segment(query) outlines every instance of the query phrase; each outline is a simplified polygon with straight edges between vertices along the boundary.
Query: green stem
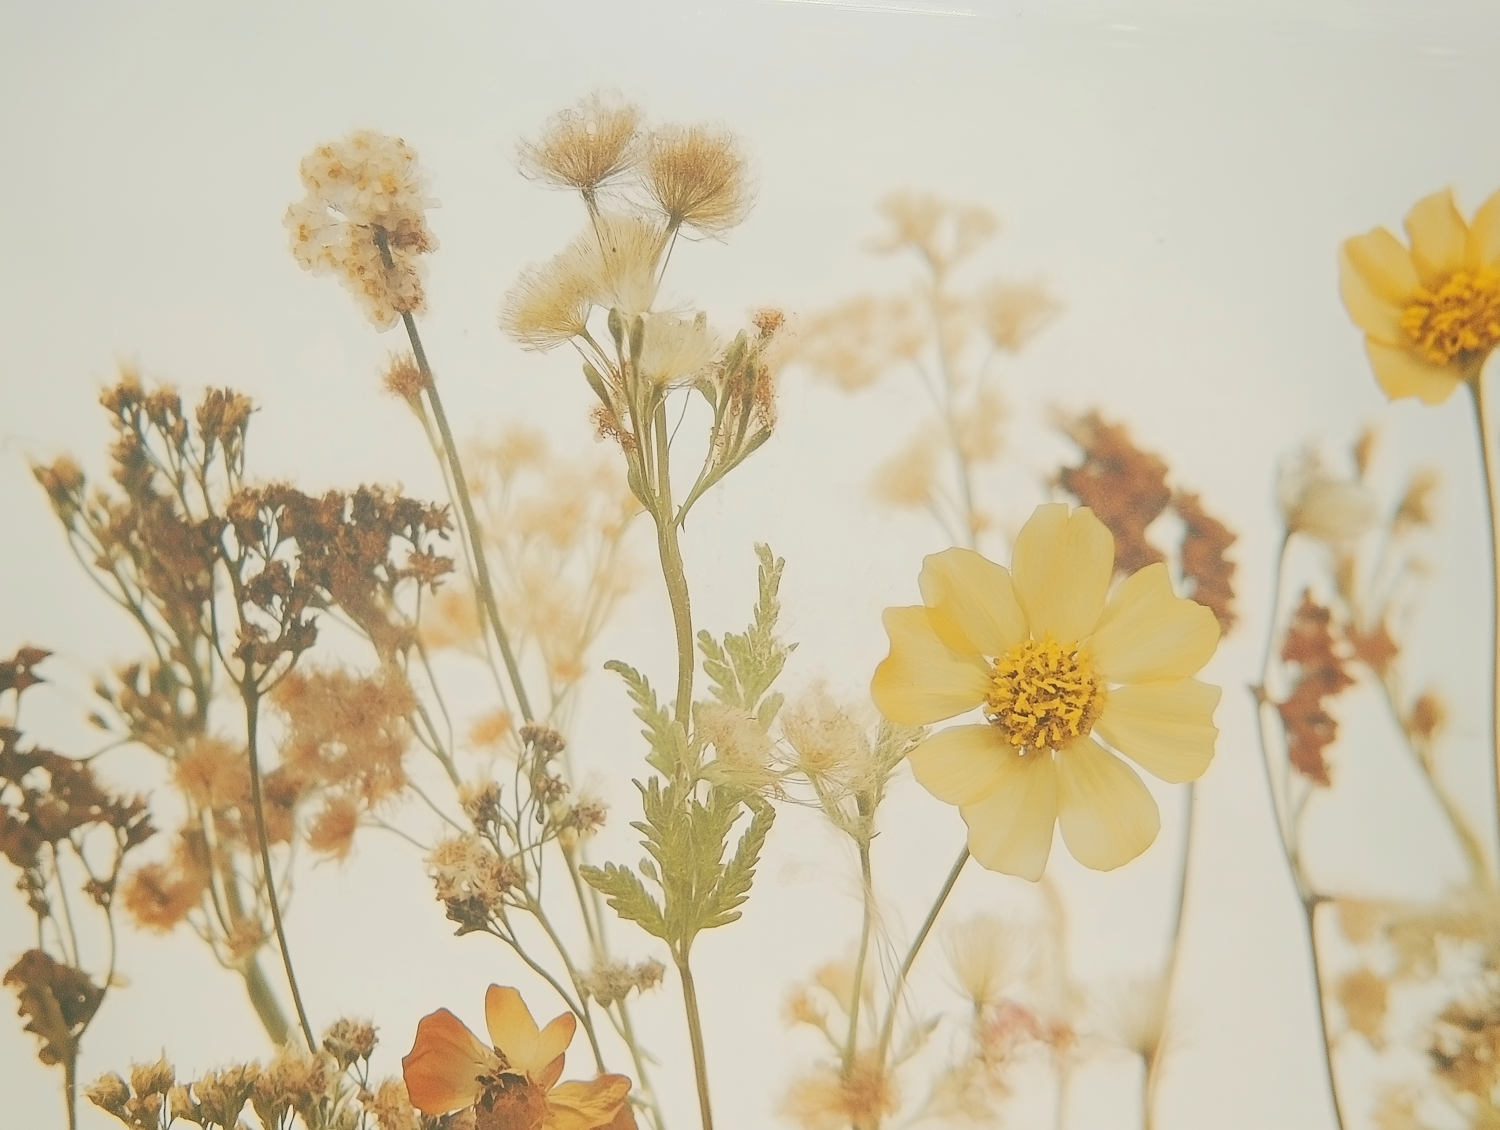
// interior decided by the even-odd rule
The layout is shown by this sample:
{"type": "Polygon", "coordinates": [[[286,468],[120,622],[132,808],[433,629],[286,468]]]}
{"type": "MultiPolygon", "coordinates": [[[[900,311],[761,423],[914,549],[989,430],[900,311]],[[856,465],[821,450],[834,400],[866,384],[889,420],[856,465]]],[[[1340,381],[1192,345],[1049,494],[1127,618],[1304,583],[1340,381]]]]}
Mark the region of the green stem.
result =
{"type": "Polygon", "coordinates": [[[681,981],[694,1066],[695,1079],[699,1101],[702,1130],[712,1130],[713,1123],[709,1093],[705,1050],[697,994],[686,951],[680,954],[674,953],[674,957],[681,981]]]}
{"type": "MultiPolygon", "coordinates": [[[[854,969],[853,984],[849,1006],[849,1023],[842,1060],[842,1076],[847,1081],[853,1069],[857,1048],[858,1023],[861,1003],[864,973],[873,921],[873,887],[870,845],[866,840],[859,843],[863,907],[861,933],[854,969]]],[[[861,815],[865,815],[865,805],[861,799],[860,807],[861,815]]]]}
{"type": "MultiPolygon", "coordinates": [[[[429,405],[442,442],[464,523],[469,532],[475,571],[475,580],[486,616],[489,620],[522,716],[528,722],[533,721],[533,713],[522,679],[517,660],[500,616],[487,562],[482,534],[447,415],[412,315],[403,311],[403,320],[423,382],[429,405]]],[[[381,240],[384,255],[389,256],[381,240]]]]}
{"type": "Polygon", "coordinates": [[[77,1056],[76,1045],[74,1049],[64,1060],[65,1103],[69,1130],[77,1130],[77,1088],[76,1084],[77,1056]]]}
{"type": "Polygon", "coordinates": [[[309,1022],[296,980],[276,890],[264,814],[262,779],[258,757],[258,720],[259,692],[252,686],[248,674],[242,690],[246,710],[247,748],[250,771],[252,800],[266,891],[286,978],[301,1028],[310,1051],[318,1046],[309,1022]]]}
{"type": "Polygon", "coordinates": [[[1490,566],[1492,609],[1491,636],[1492,669],[1491,704],[1491,738],[1495,771],[1494,787],[1497,818],[1497,834],[1500,834],[1500,515],[1496,512],[1500,504],[1500,487],[1496,481],[1497,468],[1489,444],[1482,371],[1476,371],[1467,383],[1473,400],[1487,504],[1486,513],[1490,538],[1491,558],[1490,566]]]}
{"type": "Polygon", "coordinates": [[[1324,991],[1316,938],[1316,910],[1326,899],[1316,896],[1309,900],[1304,900],[1303,905],[1310,954],[1313,985],[1322,1040],[1329,1091],[1337,1128],[1343,1130],[1345,1123],[1335,1074],[1333,1058],[1333,1042],[1324,1001],[1324,991]]]}
{"type": "Polygon", "coordinates": [[[251,958],[242,971],[247,993],[258,1018],[272,1044],[279,1047],[285,1044],[289,1031],[289,1025],[283,1010],[272,989],[256,956],[251,958]]]}
{"type": "MultiPolygon", "coordinates": [[[[1192,839],[1196,806],[1196,781],[1188,786],[1186,803],[1181,865],[1173,923],[1173,929],[1162,991],[1165,998],[1162,1008],[1169,1010],[1180,958],[1182,937],[1189,886],[1192,839]]],[[[1144,1130],[1152,1130],[1154,1123],[1154,1108],[1170,1021],[1168,1012],[1160,1037],[1148,1056],[1143,1057],[1145,1072],[1143,1087],[1144,1130]]]]}
{"type": "Polygon", "coordinates": [[[617,1004],[621,1026],[621,1031],[631,1055],[636,1074],[636,1084],[644,1095],[647,1107],[651,1111],[655,1124],[655,1130],[666,1130],[659,1102],[653,1086],[650,1082],[645,1061],[635,1034],[626,1000],[622,998],[617,1004]]]}
{"type": "Polygon", "coordinates": [[[678,672],[675,717],[685,728],[690,722],[695,652],[691,617],[690,596],[681,553],[671,494],[668,433],[664,402],[659,402],[653,415],[652,429],[656,451],[655,505],[652,512],[657,529],[659,554],[673,618],[678,656],[678,672]]]}
{"type": "Polygon", "coordinates": [[[903,961],[891,990],[891,995],[881,1032],[876,1057],[876,1064],[883,1071],[893,1032],[901,994],[920,950],[970,856],[966,843],[957,858],[903,961]]]}

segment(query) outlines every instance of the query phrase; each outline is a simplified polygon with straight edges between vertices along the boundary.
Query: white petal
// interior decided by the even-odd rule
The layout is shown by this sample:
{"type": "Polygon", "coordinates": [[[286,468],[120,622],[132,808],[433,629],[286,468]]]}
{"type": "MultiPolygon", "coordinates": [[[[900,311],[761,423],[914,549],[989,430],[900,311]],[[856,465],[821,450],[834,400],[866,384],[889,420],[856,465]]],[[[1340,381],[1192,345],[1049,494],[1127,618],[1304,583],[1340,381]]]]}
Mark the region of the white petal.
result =
{"type": "Polygon", "coordinates": [[[1065,844],[1077,861],[1094,870],[1112,870],[1136,858],[1153,843],[1160,829],[1159,811],[1152,795],[1132,768],[1088,737],[1075,742],[1058,752],[1059,820],[1065,844]]]}
{"type": "Polygon", "coordinates": [[[1013,557],[1013,576],[1017,598],[1027,617],[1032,637],[1040,639],[1049,634],[1060,643],[1077,642],[1093,629],[1103,608],[1114,566],[1114,539],[1102,522],[1086,507],[1070,513],[1066,503],[1040,505],[1017,536],[1013,557]]]}
{"type": "Polygon", "coordinates": [[[955,653],[939,637],[924,606],[887,608],[882,619],[891,642],[890,654],[878,666],[872,680],[871,693],[877,707],[890,721],[906,725],[921,725],[953,717],[977,706],[989,691],[990,667],[980,656],[955,653]]]}
{"type": "Polygon", "coordinates": [[[1126,686],[1111,692],[1095,730],[1110,744],[1157,777],[1174,784],[1195,781],[1205,772],[1213,758],[1217,732],[1212,719],[1221,694],[1220,688],[1191,679],[1126,686]]]}
{"type": "Polygon", "coordinates": [[[1158,563],[1143,568],[1125,580],[1114,593],[1093,634],[1084,645],[1102,677],[1113,683],[1133,683],[1187,677],[1197,672],[1213,654],[1221,633],[1215,616],[1208,608],[1174,594],[1165,565],[1158,563]]]}
{"type": "Polygon", "coordinates": [[[956,650],[972,650],[984,655],[999,656],[1026,638],[1026,619],[1016,599],[1009,571],[972,550],[957,547],[925,557],[918,584],[928,608],[947,614],[962,633],[967,647],[961,646],[937,625],[946,642],[956,650]]]}
{"type": "Polygon", "coordinates": [[[956,805],[970,805],[987,798],[999,785],[1005,771],[1005,759],[1014,756],[1014,750],[995,727],[990,725],[973,725],[949,728],[928,738],[907,754],[916,780],[939,800],[956,805]]]}
{"type": "Polygon", "coordinates": [[[959,809],[969,829],[969,849],[975,860],[988,869],[1036,881],[1042,877],[1049,855],[1059,807],[1058,771],[1050,752],[1019,754],[1011,752],[1002,759],[1003,774],[994,792],[984,800],[959,809]]]}

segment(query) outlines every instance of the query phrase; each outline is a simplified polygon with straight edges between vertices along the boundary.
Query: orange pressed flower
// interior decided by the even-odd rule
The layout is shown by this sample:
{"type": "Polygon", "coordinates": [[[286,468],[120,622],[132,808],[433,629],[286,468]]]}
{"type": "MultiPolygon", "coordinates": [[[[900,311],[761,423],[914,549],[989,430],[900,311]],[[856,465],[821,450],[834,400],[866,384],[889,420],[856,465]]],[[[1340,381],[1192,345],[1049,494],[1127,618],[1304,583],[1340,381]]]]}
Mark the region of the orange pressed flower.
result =
{"type": "Polygon", "coordinates": [[[589,1082],[558,1083],[577,1021],[573,1013],[564,1013],[539,1029],[517,990],[492,984],[486,993],[486,1022],[492,1046],[485,1045],[451,1012],[442,1008],[419,1021],[413,1049],[401,1062],[411,1105],[425,1114],[439,1116],[474,1106],[477,1130],[594,1130],[603,1126],[618,1130],[635,1126],[626,1100],[632,1084],[626,1076],[605,1074],[589,1082]]]}

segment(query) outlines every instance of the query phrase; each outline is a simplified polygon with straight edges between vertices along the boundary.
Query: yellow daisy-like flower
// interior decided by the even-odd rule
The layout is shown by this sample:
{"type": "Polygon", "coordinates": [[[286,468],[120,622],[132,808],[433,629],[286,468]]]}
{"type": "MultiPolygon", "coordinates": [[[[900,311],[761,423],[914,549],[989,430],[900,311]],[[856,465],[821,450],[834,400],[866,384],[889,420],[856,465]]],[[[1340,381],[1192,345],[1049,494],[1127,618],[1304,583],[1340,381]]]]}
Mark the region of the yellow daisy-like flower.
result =
{"type": "Polygon", "coordinates": [[[968,827],[969,851],[984,867],[1037,881],[1043,875],[1057,824],[1072,855],[1090,869],[1111,870],[1140,855],[1160,830],[1158,806],[1136,772],[1098,738],[1166,782],[1193,782],[1209,767],[1218,731],[1212,721],[1221,690],[1191,678],[1215,652],[1220,632],[1211,610],[1174,594],[1164,565],[1148,565],[1109,592],[1114,560],[1113,536],[1089,509],[1050,504],[1039,507],[1017,537],[1011,571],[966,548],[951,549],[926,557],[919,580],[924,606],[888,608],[883,618],[892,648],[873,676],[872,695],[881,712],[897,724],[926,725],[982,707],[985,723],[943,729],[908,754],[916,779],[938,799],[957,805],[968,827]]]}
{"type": "Polygon", "coordinates": [[[1340,291],[1352,319],[1365,332],[1367,350],[1378,381],[1391,399],[1414,396],[1432,405],[1442,402],[1462,383],[1476,379],[1486,359],[1500,341],[1500,191],[1478,208],[1471,224],[1465,222],[1448,189],[1420,200],[1405,217],[1410,249],[1383,227],[1347,240],[1340,249],[1340,291]]]}

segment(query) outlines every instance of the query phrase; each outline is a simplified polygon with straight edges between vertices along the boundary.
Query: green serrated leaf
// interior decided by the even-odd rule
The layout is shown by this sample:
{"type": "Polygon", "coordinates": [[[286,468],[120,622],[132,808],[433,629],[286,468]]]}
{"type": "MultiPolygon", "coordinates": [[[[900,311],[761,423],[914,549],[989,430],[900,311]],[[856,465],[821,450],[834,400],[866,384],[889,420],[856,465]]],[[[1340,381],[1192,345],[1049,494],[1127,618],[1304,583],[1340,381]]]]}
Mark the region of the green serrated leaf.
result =
{"type": "Polygon", "coordinates": [[[665,918],[661,908],[632,870],[612,864],[607,864],[602,868],[585,865],[579,869],[584,880],[606,897],[608,904],[621,918],[635,922],[649,934],[665,941],[668,937],[665,918]]]}
{"type": "Polygon", "coordinates": [[[616,672],[626,682],[628,694],[636,704],[635,714],[647,727],[641,732],[651,748],[646,761],[661,773],[671,776],[680,768],[691,765],[689,740],[683,726],[672,718],[667,709],[660,704],[647,679],[633,668],[617,660],[611,660],[604,665],[606,669],[616,672]]]}

